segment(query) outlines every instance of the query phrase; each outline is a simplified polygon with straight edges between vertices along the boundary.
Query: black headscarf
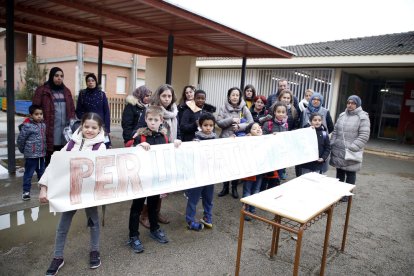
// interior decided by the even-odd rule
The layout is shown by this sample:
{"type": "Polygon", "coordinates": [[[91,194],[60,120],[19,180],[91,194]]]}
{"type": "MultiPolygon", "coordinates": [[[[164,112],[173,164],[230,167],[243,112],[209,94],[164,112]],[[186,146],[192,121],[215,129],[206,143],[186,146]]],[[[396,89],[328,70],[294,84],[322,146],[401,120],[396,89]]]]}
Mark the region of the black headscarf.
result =
{"type": "Polygon", "coordinates": [[[60,90],[64,89],[65,85],[64,87],[63,81],[61,85],[57,85],[53,82],[54,74],[55,76],[56,72],[61,71],[63,74],[63,70],[58,67],[54,67],[50,70],[49,74],[49,78],[47,82],[53,91],[54,90],[60,90]]]}
{"type": "Polygon", "coordinates": [[[85,78],[85,83],[87,83],[88,79],[88,78],[92,78],[94,79],[96,84],[95,88],[91,89],[87,87],[86,86],[86,90],[91,92],[92,91],[99,90],[99,88],[96,75],[92,73],[90,73],[86,75],[85,78]]]}

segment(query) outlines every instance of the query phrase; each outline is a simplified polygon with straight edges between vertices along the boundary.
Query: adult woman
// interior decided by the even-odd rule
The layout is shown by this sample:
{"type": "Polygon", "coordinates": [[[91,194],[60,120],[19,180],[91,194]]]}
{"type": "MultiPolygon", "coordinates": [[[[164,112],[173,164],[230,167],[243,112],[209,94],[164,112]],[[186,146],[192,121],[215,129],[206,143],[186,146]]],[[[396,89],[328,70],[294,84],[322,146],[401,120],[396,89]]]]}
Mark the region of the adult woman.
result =
{"type": "Polygon", "coordinates": [[[129,95],[126,99],[126,105],[123,111],[121,124],[123,129],[123,134],[122,132],[123,138],[125,143],[132,139],[134,132],[137,128],[137,125],[139,121],[141,116],[144,115],[145,108],[149,103],[152,92],[145,86],[141,86],[133,91],[132,95],[129,95]]]}
{"type": "Polygon", "coordinates": [[[252,115],[253,120],[261,125],[266,121],[271,119],[272,117],[268,112],[266,108],[266,105],[267,101],[266,97],[262,95],[259,95],[254,97],[253,102],[254,102],[250,109],[250,111],[252,115]]]}
{"type": "Polygon", "coordinates": [[[109,139],[110,127],[110,113],[108,101],[105,93],[101,89],[98,85],[97,78],[94,73],[90,73],[85,76],[85,80],[87,88],[80,91],[78,98],[75,112],[78,118],[82,118],[85,113],[93,112],[98,114],[103,119],[104,125],[105,137],[107,138],[105,142],[106,147],[109,148],[111,144],[109,139]]]}
{"type": "Polygon", "coordinates": [[[323,124],[327,129],[330,134],[334,130],[334,125],[329,110],[323,107],[324,102],[324,98],[320,93],[314,92],[310,98],[309,97],[309,102],[307,107],[302,113],[300,123],[300,127],[302,128],[307,124],[309,123],[309,118],[311,113],[317,113],[321,115],[323,120],[322,122],[323,124]]]}
{"type": "Polygon", "coordinates": [[[197,88],[191,85],[186,85],[188,86],[185,86],[182,92],[182,94],[179,105],[178,106],[178,120],[180,124],[181,122],[181,120],[184,113],[189,108],[187,104],[188,101],[192,101],[194,104],[194,96],[196,89],[197,88]]]}
{"type": "Polygon", "coordinates": [[[356,172],[360,170],[362,162],[362,153],[370,135],[370,121],[367,113],[362,110],[360,97],[351,94],[347,101],[347,106],[344,112],[340,114],[334,127],[331,139],[331,152],[330,165],[336,168],[336,176],[340,181],[352,184],[355,184],[356,180],[356,172]],[[351,160],[346,154],[347,149],[352,152],[361,154],[361,160],[351,160]]]}
{"type": "MultiPolygon", "coordinates": [[[[252,116],[250,112],[242,98],[242,94],[239,88],[233,87],[228,90],[227,96],[227,100],[224,105],[220,109],[217,118],[217,124],[222,130],[219,138],[225,138],[230,137],[236,134],[237,132],[244,131],[249,124],[253,122],[252,116]]],[[[224,182],[222,191],[217,195],[220,197],[229,194],[229,182],[224,182]]],[[[238,198],[237,186],[238,180],[232,180],[232,194],[233,198],[238,198]]]]}
{"type": "Polygon", "coordinates": [[[32,100],[32,104],[41,106],[44,114],[44,121],[46,125],[46,142],[47,146],[46,165],[47,166],[54,151],[60,151],[66,143],[63,133],[64,127],[68,125],[71,119],[75,119],[75,110],[74,103],[71,92],[64,84],[63,81],[64,77],[63,70],[57,67],[53,67],[50,71],[48,81],[43,85],[37,88],[32,100]]]}
{"type": "MultiPolygon", "coordinates": [[[[162,107],[164,114],[162,126],[166,128],[168,141],[170,143],[174,143],[175,140],[180,139],[180,130],[178,126],[178,109],[175,103],[176,99],[176,95],[172,86],[168,84],[163,84],[153,93],[150,99],[149,105],[153,105],[162,107]]],[[[161,215],[160,210],[162,201],[162,197],[159,201],[157,209],[157,217],[159,222],[166,224],[170,223],[167,217],[161,215]]],[[[141,215],[140,221],[144,227],[149,228],[148,215],[146,205],[145,205],[141,215]]],[[[140,120],[139,118],[138,128],[145,127],[146,125],[145,120],[145,116],[141,116],[140,120]]]]}
{"type": "Polygon", "coordinates": [[[304,98],[300,101],[298,105],[301,112],[303,112],[307,107],[309,103],[310,98],[313,94],[315,92],[311,89],[307,89],[305,92],[304,98]]]}
{"type": "Polygon", "coordinates": [[[251,84],[249,84],[245,86],[243,93],[243,98],[246,103],[246,105],[249,109],[252,107],[254,100],[254,99],[256,96],[256,91],[255,87],[251,84]]]}

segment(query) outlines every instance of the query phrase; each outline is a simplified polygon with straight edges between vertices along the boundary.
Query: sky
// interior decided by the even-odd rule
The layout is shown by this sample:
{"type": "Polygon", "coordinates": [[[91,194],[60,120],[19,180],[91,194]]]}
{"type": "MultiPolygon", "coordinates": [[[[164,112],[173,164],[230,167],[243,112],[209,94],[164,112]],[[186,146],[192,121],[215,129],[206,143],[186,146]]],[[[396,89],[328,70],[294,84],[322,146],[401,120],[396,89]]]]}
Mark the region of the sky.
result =
{"type": "Polygon", "coordinates": [[[369,36],[414,31],[414,0],[349,0],[345,1],[331,0],[167,0],[172,3],[249,35],[276,46],[285,46],[369,36]]]}

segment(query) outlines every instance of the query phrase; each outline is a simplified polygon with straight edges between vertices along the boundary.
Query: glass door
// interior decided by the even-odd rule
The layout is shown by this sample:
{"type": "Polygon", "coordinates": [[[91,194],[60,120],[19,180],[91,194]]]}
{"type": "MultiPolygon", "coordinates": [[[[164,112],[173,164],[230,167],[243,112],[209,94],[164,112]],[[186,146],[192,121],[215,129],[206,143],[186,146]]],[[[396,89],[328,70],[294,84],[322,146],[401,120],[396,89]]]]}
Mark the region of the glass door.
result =
{"type": "Polygon", "coordinates": [[[378,134],[378,138],[397,140],[397,132],[399,124],[400,115],[403,98],[403,92],[402,88],[398,88],[390,87],[389,89],[384,89],[380,92],[382,95],[382,105],[379,125],[378,134]]]}

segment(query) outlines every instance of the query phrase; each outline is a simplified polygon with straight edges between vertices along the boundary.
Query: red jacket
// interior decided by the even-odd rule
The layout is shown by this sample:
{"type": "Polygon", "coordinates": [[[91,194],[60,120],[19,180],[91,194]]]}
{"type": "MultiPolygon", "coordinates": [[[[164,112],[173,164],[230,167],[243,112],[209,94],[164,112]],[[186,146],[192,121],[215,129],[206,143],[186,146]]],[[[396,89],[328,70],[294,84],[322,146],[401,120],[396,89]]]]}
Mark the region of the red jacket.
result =
{"type": "MultiPolygon", "coordinates": [[[[51,90],[48,83],[37,88],[34,95],[32,100],[32,104],[41,106],[43,110],[44,120],[46,127],[46,136],[47,152],[53,152],[54,130],[54,116],[55,112],[53,99],[51,90]]],[[[67,123],[70,119],[75,118],[75,111],[74,102],[70,90],[66,87],[64,87],[64,95],[66,103],[66,109],[67,123]]]]}

